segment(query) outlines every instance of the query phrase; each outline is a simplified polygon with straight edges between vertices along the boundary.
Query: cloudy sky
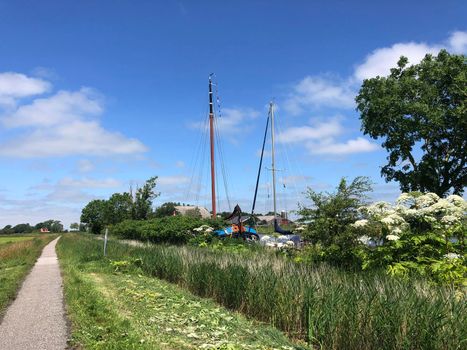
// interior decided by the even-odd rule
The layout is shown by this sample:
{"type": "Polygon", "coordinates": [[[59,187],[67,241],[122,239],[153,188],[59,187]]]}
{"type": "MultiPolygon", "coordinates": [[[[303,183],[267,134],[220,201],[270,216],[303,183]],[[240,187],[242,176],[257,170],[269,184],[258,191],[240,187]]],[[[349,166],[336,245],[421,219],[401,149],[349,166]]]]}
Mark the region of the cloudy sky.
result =
{"type": "MultiPolygon", "coordinates": [[[[378,174],[386,156],[379,143],[362,135],[354,99],[363,79],[387,74],[402,54],[415,64],[427,53],[435,54],[443,47],[453,53],[467,53],[467,3],[463,1],[235,1],[230,3],[215,1],[0,1],[0,226],[25,222],[34,223],[51,218],[60,220],[66,224],[79,220],[81,208],[90,200],[134,188],[151,176],[159,176],[157,204],[172,200],[210,206],[208,188],[208,158],[204,134],[207,108],[207,81],[209,73],[215,73],[219,133],[224,169],[218,168],[219,201],[222,210],[238,202],[246,209],[250,208],[269,101],[273,98],[277,106],[277,129],[279,206],[280,210],[294,210],[307,186],[319,191],[332,189],[342,177],[369,176],[375,183],[374,199],[393,200],[398,194],[397,184],[386,184],[378,174]],[[223,172],[226,176],[227,196],[224,187],[223,172]]],[[[271,210],[271,176],[265,167],[257,210],[262,212],[271,210]]]]}

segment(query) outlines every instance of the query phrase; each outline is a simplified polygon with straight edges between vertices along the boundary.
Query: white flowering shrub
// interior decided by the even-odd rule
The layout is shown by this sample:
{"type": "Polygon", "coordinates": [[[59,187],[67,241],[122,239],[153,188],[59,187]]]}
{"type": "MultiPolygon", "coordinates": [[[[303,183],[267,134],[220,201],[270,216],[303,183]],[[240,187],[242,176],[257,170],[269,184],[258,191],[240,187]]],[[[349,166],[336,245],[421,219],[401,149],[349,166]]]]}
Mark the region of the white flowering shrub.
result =
{"type": "Polygon", "coordinates": [[[394,205],[383,201],[359,208],[363,218],[354,222],[351,226],[362,233],[360,241],[364,244],[372,239],[381,242],[379,246],[373,249],[362,249],[359,253],[362,260],[364,269],[374,266],[384,266],[391,275],[407,276],[413,271],[433,277],[441,282],[458,283],[465,283],[467,275],[466,259],[464,250],[465,244],[467,203],[461,196],[451,195],[446,198],[441,198],[433,193],[414,193],[402,193],[394,205]]]}

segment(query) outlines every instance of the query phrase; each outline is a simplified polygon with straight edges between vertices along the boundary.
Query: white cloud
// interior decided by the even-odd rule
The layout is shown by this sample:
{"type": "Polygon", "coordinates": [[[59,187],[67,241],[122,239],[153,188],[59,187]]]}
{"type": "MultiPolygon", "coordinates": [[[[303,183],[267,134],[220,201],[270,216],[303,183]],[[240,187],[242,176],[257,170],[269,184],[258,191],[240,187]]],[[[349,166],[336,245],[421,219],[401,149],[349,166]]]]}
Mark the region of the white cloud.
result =
{"type": "Polygon", "coordinates": [[[158,185],[166,186],[177,185],[187,184],[190,180],[187,176],[180,175],[176,175],[174,176],[162,176],[158,177],[157,182],[158,185]]]}
{"type": "Polygon", "coordinates": [[[0,96],[16,98],[21,98],[41,94],[47,92],[51,87],[50,83],[41,79],[28,77],[23,74],[12,72],[5,72],[0,74],[0,96]]]}
{"type": "Polygon", "coordinates": [[[58,125],[69,122],[88,118],[100,115],[103,111],[103,107],[96,94],[91,89],[83,88],[77,92],[61,91],[50,97],[36,99],[30,104],[19,107],[15,112],[10,114],[3,118],[3,122],[8,128],[32,126],[36,127],[58,125]]]}
{"type": "Polygon", "coordinates": [[[6,126],[7,130],[24,129],[19,135],[16,131],[14,138],[6,139],[0,145],[0,156],[6,156],[22,158],[47,157],[77,155],[105,156],[112,155],[126,155],[145,152],[147,148],[138,140],[129,138],[117,132],[109,131],[103,128],[97,119],[104,111],[101,96],[91,89],[83,88],[78,91],[60,91],[50,97],[38,98],[34,100],[29,104],[19,106],[13,111],[8,113],[1,118],[2,123],[6,126]]]}
{"type": "Polygon", "coordinates": [[[176,162],[175,165],[177,168],[183,168],[185,167],[185,163],[182,161],[180,160],[176,162]]]}
{"type": "Polygon", "coordinates": [[[362,80],[379,76],[386,76],[390,73],[390,69],[396,67],[397,63],[401,56],[407,57],[410,64],[417,64],[424,58],[426,54],[437,54],[440,50],[444,48],[453,53],[467,53],[467,32],[461,31],[456,31],[451,34],[445,42],[431,44],[420,42],[414,42],[396,43],[388,47],[377,48],[367,55],[363,61],[355,67],[353,74],[346,78],[338,78],[331,76],[322,75],[312,76],[307,76],[298,83],[292,87],[292,91],[286,99],[284,105],[287,112],[293,115],[297,115],[322,107],[329,107],[343,109],[352,109],[355,105],[354,99],[362,80]]]}
{"type": "MultiPolygon", "coordinates": [[[[221,116],[215,119],[217,124],[216,126],[222,136],[227,138],[232,141],[238,140],[238,133],[242,132],[243,133],[251,129],[251,125],[250,121],[257,118],[260,114],[259,112],[252,109],[224,108],[221,116]]],[[[190,125],[191,127],[204,130],[206,127],[206,122],[198,122],[196,123],[191,123],[190,125]]]]}
{"type": "Polygon", "coordinates": [[[337,140],[343,134],[345,129],[341,122],[342,117],[335,117],[327,120],[326,122],[322,121],[316,122],[312,121],[312,125],[308,125],[288,128],[278,135],[278,141],[282,143],[290,143],[304,144],[308,151],[312,154],[322,155],[326,154],[333,155],[341,155],[374,151],[378,148],[377,144],[373,143],[362,137],[348,140],[344,142],[337,140]]]}
{"type": "Polygon", "coordinates": [[[311,154],[329,155],[343,155],[356,153],[360,153],[371,152],[376,150],[380,147],[377,144],[373,143],[362,137],[357,137],[359,138],[349,140],[343,143],[332,140],[327,140],[321,143],[308,143],[307,147],[311,154]]]}
{"type": "Polygon", "coordinates": [[[396,67],[397,63],[401,56],[404,56],[408,58],[410,64],[415,64],[421,61],[427,53],[435,54],[442,48],[438,46],[432,46],[422,43],[408,42],[410,43],[399,43],[395,44],[390,47],[380,48],[375,50],[365,58],[364,62],[356,67],[354,74],[354,76],[358,81],[379,76],[387,76],[390,72],[391,68],[396,67]]]}
{"type": "Polygon", "coordinates": [[[467,32],[457,31],[452,33],[448,40],[448,45],[452,52],[456,53],[465,54],[467,51],[467,32]]]}
{"type": "Polygon", "coordinates": [[[320,139],[334,137],[341,134],[343,130],[342,126],[336,117],[328,121],[316,123],[312,126],[307,125],[298,127],[291,127],[286,129],[277,136],[278,142],[285,143],[299,143],[304,141],[320,139]]]}
{"type": "Polygon", "coordinates": [[[83,159],[79,160],[77,165],[78,171],[83,173],[85,172],[89,172],[93,170],[94,170],[95,167],[93,162],[87,159],[83,159]]]}
{"type": "Polygon", "coordinates": [[[76,179],[69,177],[63,177],[57,184],[58,186],[67,187],[90,188],[116,188],[122,186],[121,181],[112,178],[100,179],[96,179],[85,177],[80,179],[76,179]]]}
{"type": "Polygon", "coordinates": [[[295,115],[302,113],[305,109],[327,106],[338,108],[351,108],[355,105],[354,100],[355,92],[350,82],[343,80],[335,79],[319,76],[307,76],[294,86],[292,92],[286,100],[284,106],[287,111],[292,114],[295,115]]]}
{"type": "Polygon", "coordinates": [[[46,157],[77,155],[87,155],[102,156],[119,154],[124,155],[139,153],[146,151],[146,147],[139,141],[135,139],[129,139],[120,133],[107,131],[96,122],[75,121],[68,124],[64,124],[51,128],[40,128],[0,145],[0,156],[9,156],[21,158],[46,157]]]}
{"type": "Polygon", "coordinates": [[[431,54],[436,55],[442,48],[446,49],[450,52],[464,55],[467,51],[467,32],[457,31],[452,33],[444,43],[429,44],[425,43],[410,42],[406,43],[397,43],[389,47],[380,48],[375,50],[365,58],[364,62],[356,67],[354,74],[354,78],[358,81],[378,76],[385,76],[390,73],[390,69],[396,66],[398,61],[401,56],[407,57],[410,64],[417,64],[424,58],[426,54],[431,54]]]}

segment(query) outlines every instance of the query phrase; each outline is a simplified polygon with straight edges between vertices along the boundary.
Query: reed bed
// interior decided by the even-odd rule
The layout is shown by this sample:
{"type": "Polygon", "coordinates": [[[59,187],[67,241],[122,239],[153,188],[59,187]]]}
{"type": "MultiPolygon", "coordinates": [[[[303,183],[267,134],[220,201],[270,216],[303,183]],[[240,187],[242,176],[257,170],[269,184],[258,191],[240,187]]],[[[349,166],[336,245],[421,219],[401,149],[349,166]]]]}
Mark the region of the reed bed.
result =
{"type": "MultiPolygon", "coordinates": [[[[172,246],[156,245],[144,247],[133,247],[110,241],[108,257],[112,260],[127,260],[147,274],[176,283],[200,296],[211,298],[230,309],[238,311],[252,318],[269,323],[285,332],[292,338],[305,340],[314,347],[322,349],[462,349],[467,345],[467,328],[465,291],[453,288],[429,285],[426,281],[419,279],[406,281],[392,278],[378,272],[356,273],[340,270],[325,265],[311,266],[292,262],[268,252],[250,252],[239,254],[186,246],[172,246]]],[[[84,259],[101,259],[101,242],[88,239],[80,243],[84,259]]]]}

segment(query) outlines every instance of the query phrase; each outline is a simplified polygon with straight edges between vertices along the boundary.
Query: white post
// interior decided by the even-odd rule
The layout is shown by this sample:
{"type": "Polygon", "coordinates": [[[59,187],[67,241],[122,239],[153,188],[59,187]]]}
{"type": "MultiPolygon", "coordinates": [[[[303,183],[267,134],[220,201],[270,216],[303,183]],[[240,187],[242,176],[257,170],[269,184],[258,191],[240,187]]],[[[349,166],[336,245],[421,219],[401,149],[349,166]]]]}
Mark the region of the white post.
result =
{"type": "Polygon", "coordinates": [[[106,256],[107,245],[108,239],[108,228],[105,229],[104,244],[104,256],[106,256]]]}

